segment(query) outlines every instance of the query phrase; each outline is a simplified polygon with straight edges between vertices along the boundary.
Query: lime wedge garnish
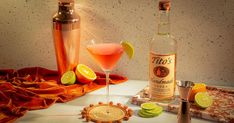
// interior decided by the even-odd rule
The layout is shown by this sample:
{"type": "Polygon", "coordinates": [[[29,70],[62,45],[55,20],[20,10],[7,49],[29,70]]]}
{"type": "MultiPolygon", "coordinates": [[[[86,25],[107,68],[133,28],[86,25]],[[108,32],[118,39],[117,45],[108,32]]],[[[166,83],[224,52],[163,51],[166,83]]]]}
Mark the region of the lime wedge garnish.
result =
{"type": "Polygon", "coordinates": [[[148,103],[143,103],[141,104],[141,108],[145,110],[151,110],[156,108],[158,106],[156,104],[151,102],[146,102],[148,103]]]}
{"type": "Polygon", "coordinates": [[[128,55],[129,59],[132,59],[134,55],[134,48],[131,43],[130,43],[127,41],[122,41],[121,44],[126,54],[128,55]]]}
{"type": "Polygon", "coordinates": [[[209,96],[207,92],[198,92],[195,96],[195,101],[196,105],[202,108],[206,108],[212,105],[213,101],[213,99],[209,96]]]}
{"type": "Polygon", "coordinates": [[[74,84],[76,80],[76,76],[74,72],[72,71],[68,71],[64,73],[61,78],[61,83],[64,84],[68,85],[73,84],[74,84]]]}

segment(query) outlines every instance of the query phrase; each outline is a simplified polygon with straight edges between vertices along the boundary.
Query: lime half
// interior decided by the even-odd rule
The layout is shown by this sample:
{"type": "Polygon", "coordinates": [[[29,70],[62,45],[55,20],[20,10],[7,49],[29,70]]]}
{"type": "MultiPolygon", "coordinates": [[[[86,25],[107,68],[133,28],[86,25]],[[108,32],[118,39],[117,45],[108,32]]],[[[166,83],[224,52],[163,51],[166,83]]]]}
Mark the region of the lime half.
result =
{"type": "Polygon", "coordinates": [[[72,71],[68,71],[64,73],[61,78],[61,83],[64,84],[68,85],[73,84],[74,84],[76,80],[76,76],[74,72],[72,71]]]}
{"type": "Polygon", "coordinates": [[[134,55],[134,48],[132,44],[127,41],[122,41],[121,44],[126,54],[128,55],[129,59],[132,59],[134,55]]]}
{"type": "Polygon", "coordinates": [[[196,105],[202,108],[206,108],[212,105],[213,101],[213,99],[209,96],[207,92],[198,92],[195,96],[195,101],[196,105]]]}

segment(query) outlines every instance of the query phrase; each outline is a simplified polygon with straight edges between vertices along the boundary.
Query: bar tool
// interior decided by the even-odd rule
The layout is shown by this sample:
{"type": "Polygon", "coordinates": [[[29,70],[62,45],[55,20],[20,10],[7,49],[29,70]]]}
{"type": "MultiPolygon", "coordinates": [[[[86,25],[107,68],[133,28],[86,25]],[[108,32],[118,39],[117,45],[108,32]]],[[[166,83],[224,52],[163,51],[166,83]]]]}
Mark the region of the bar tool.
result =
{"type": "Polygon", "coordinates": [[[189,98],[190,94],[191,91],[193,86],[194,86],[194,83],[190,81],[178,81],[177,83],[179,94],[179,99],[180,103],[179,108],[177,119],[178,119],[178,123],[191,123],[190,108],[189,98]]]}

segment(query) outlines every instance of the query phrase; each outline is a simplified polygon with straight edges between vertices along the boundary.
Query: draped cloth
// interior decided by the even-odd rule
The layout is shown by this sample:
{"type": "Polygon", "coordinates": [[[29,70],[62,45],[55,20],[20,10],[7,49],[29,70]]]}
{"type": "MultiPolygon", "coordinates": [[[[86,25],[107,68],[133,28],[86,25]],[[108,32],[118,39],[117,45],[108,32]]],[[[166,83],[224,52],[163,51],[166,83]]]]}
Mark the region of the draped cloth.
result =
{"type": "MultiPolygon", "coordinates": [[[[96,90],[100,88],[105,87],[105,74],[96,72],[97,78],[96,80],[88,84],[81,84],[77,81],[74,85],[64,85],[60,84],[59,80],[60,78],[57,71],[47,69],[39,67],[32,67],[30,68],[25,68],[17,70],[12,69],[8,69],[0,70],[0,123],[4,122],[12,122],[25,114],[29,110],[45,109],[49,107],[56,102],[60,102],[63,103],[84,95],[89,92],[96,90]]],[[[127,81],[127,77],[118,76],[120,75],[110,74],[110,84],[116,84],[121,83],[127,81]]]]}

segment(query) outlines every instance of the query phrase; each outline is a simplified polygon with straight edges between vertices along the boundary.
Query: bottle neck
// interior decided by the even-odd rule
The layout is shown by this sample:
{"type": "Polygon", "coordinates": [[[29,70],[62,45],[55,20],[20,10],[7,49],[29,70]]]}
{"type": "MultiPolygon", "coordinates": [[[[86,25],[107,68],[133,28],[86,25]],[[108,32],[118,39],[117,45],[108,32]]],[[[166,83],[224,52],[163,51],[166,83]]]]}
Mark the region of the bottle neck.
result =
{"type": "Polygon", "coordinates": [[[64,14],[64,13],[68,14],[72,14],[74,11],[74,2],[68,3],[61,2],[57,3],[59,4],[58,14],[64,14]]]}
{"type": "Polygon", "coordinates": [[[159,11],[159,17],[158,30],[158,34],[161,35],[169,35],[170,33],[170,11],[160,10],[159,11]]]}

